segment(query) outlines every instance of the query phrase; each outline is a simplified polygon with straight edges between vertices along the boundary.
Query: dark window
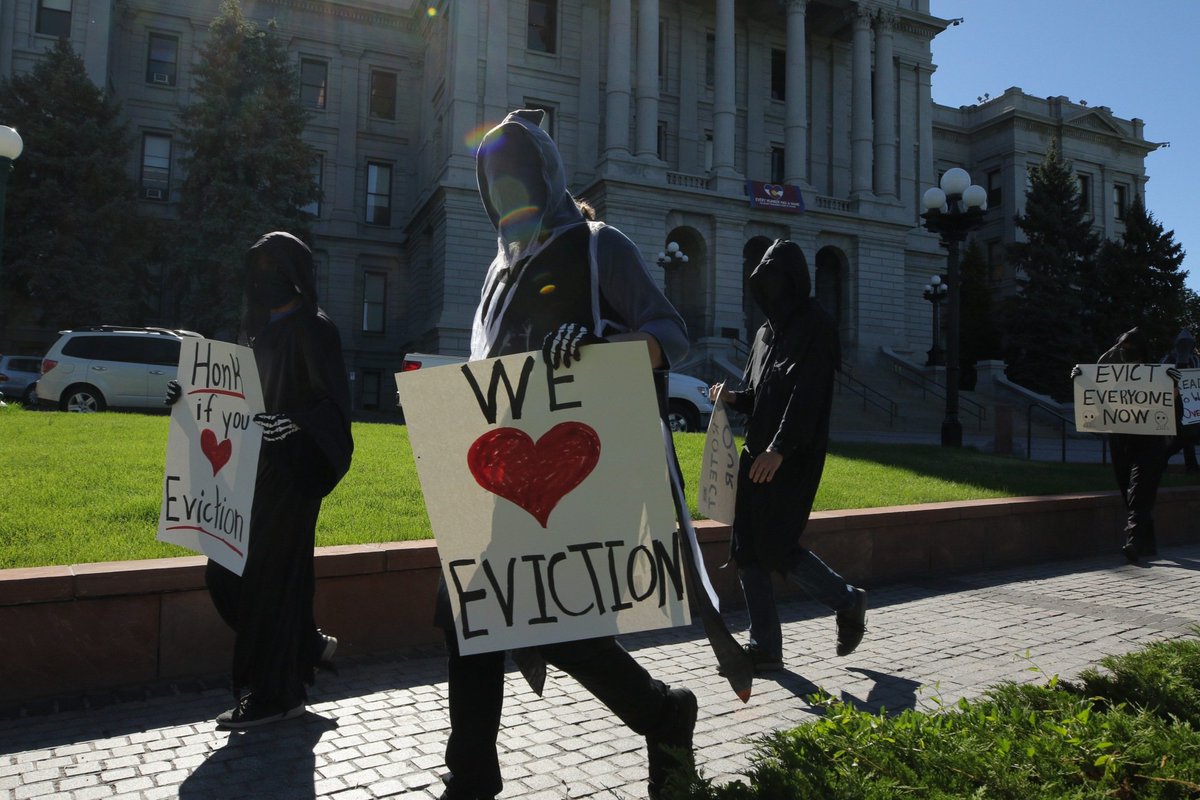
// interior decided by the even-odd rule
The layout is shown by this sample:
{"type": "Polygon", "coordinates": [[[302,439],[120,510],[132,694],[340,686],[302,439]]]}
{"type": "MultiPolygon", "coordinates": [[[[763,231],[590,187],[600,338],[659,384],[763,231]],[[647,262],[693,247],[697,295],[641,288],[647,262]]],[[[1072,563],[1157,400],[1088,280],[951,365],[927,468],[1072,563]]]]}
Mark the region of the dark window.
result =
{"type": "Polygon", "coordinates": [[[37,10],[36,33],[59,38],[69,38],[71,30],[71,0],[39,0],[37,10]]]}
{"type": "Polygon", "coordinates": [[[657,125],[656,136],[656,154],[658,159],[666,161],[667,135],[667,128],[666,124],[661,122],[657,125]]]}
{"type": "Polygon", "coordinates": [[[139,363],[162,365],[175,367],[179,364],[180,342],[174,339],[145,337],[137,339],[139,345],[138,349],[139,363]]]}
{"type": "Polygon", "coordinates": [[[1077,175],[1080,200],[1080,207],[1084,215],[1090,218],[1092,213],[1090,176],[1083,174],[1077,175]]]}
{"type": "Polygon", "coordinates": [[[1123,185],[1114,185],[1113,203],[1114,201],[1114,216],[1116,220],[1122,221],[1126,218],[1127,204],[1127,187],[1123,185]]]}
{"type": "Polygon", "coordinates": [[[557,13],[557,0],[529,0],[528,9],[527,49],[547,53],[556,53],[557,13]]]}
{"type": "Polygon", "coordinates": [[[714,146],[713,135],[711,131],[706,131],[704,139],[704,148],[703,152],[704,166],[704,170],[707,172],[712,170],[714,161],[714,146]]]}
{"type": "Polygon", "coordinates": [[[300,98],[303,105],[308,108],[321,110],[326,108],[327,96],[328,66],[324,61],[309,59],[302,59],[300,74],[301,85],[300,90],[300,98]]]}
{"type": "Polygon", "coordinates": [[[543,117],[538,126],[554,139],[556,135],[555,124],[555,113],[552,107],[528,101],[522,106],[527,109],[543,111],[543,117]]]}
{"type": "Polygon", "coordinates": [[[780,184],[784,182],[785,178],[785,148],[778,146],[772,146],[770,154],[770,164],[771,182],[780,184]]]}
{"type": "Polygon", "coordinates": [[[781,101],[785,100],[786,92],[786,51],[772,48],[771,53],[771,99],[781,101]]]}
{"type": "Polygon", "coordinates": [[[148,133],[143,135],[142,155],[140,185],[141,196],[146,199],[165,202],[169,199],[171,151],[172,142],[170,136],[148,133]]]}
{"type": "Polygon", "coordinates": [[[318,193],[318,198],[300,208],[301,211],[315,217],[319,217],[321,212],[320,196],[323,189],[323,155],[317,154],[310,167],[310,175],[318,193]]]}
{"type": "Polygon", "coordinates": [[[1002,175],[1001,170],[997,169],[988,171],[986,175],[987,187],[987,203],[989,208],[993,208],[1000,207],[1002,203],[1002,175]]]}
{"type": "Polygon", "coordinates": [[[14,358],[9,360],[9,369],[14,371],[35,372],[40,372],[40,360],[36,359],[26,359],[14,358]]]}
{"type": "Polygon", "coordinates": [[[372,70],[370,76],[370,116],[388,120],[394,120],[396,115],[396,101],[397,77],[395,73],[372,70]]]}
{"type": "Polygon", "coordinates": [[[705,86],[712,87],[715,83],[715,34],[711,32],[707,32],[705,40],[705,86]]]}
{"type": "Polygon", "coordinates": [[[362,372],[361,407],[367,410],[373,410],[378,409],[380,398],[381,374],[379,370],[370,370],[364,369],[362,372]]]}
{"type": "Polygon", "coordinates": [[[385,332],[386,280],[386,274],[381,272],[364,272],[363,297],[362,331],[380,333],[385,332]]]}
{"type": "Polygon", "coordinates": [[[996,238],[995,240],[989,240],[986,245],[986,256],[990,274],[993,282],[998,282],[1003,280],[1004,276],[1004,266],[1002,242],[996,238]]]}
{"type": "Polygon", "coordinates": [[[667,19],[663,18],[659,22],[658,47],[658,77],[665,78],[667,74],[667,19]]]}
{"type": "Polygon", "coordinates": [[[166,86],[175,86],[177,81],[178,37],[150,33],[146,73],[146,82],[166,86]]]}
{"type": "Polygon", "coordinates": [[[392,166],[386,164],[368,161],[367,170],[366,222],[375,225],[391,225],[391,211],[390,207],[392,166]]]}

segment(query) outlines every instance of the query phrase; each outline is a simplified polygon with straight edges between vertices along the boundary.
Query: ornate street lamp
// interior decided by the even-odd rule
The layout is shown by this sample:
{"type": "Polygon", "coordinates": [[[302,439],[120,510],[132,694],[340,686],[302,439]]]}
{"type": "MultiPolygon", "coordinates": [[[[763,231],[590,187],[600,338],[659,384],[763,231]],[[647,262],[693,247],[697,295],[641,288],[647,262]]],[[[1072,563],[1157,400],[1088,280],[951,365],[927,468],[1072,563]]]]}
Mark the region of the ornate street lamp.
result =
{"type": "Polygon", "coordinates": [[[688,262],[688,257],[681,249],[679,244],[673,241],[668,243],[665,250],[658,253],[656,261],[659,266],[664,268],[675,265],[688,262]]]}
{"type": "Polygon", "coordinates": [[[966,238],[967,234],[980,226],[987,206],[987,193],[983,187],[971,184],[969,175],[965,170],[955,167],[945,172],[938,187],[929,188],[923,197],[925,228],[940,237],[941,243],[948,251],[948,281],[949,285],[947,319],[946,372],[946,412],[941,431],[942,446],[960,447],[962,443],[962,425],[958,418],[960,281],[959,270],[959,246],[966,238]]]}
{"type": "MultiPolygon", "coordinates": [[[[19,157],[23,149],[23,142],[16,130],[8,126],[0,125],[0,274],[3,274],[3,256],[5,201],[9,174],[12,169],[12,162],[19,157]]],[[[0,309],[0,344],[4,339],[6,324],[2,306],[0,309]]]]}
{"type": "Polygon", "coordinates": [[[946,298],[948,290],[948,284],[942,281],[940,275],[934,275],[924,287],[923,298],[932,304],[932,345],[929,351],[926,366],[939,366],[943,364],[943,353],[940,342],[939,306],[946,298]]]}

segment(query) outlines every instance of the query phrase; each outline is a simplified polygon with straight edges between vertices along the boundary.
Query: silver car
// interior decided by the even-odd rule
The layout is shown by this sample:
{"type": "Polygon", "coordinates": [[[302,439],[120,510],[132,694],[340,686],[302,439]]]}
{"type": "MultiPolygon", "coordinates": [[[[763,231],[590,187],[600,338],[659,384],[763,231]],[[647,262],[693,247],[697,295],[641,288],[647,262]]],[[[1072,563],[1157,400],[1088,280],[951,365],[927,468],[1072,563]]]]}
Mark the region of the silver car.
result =
{"type": "Polygon", "coordinates": [[[36,356],[0,355],[0,395],[29,404],[36,402],[37,383],[40,376],[41,358],[36,356]]]}

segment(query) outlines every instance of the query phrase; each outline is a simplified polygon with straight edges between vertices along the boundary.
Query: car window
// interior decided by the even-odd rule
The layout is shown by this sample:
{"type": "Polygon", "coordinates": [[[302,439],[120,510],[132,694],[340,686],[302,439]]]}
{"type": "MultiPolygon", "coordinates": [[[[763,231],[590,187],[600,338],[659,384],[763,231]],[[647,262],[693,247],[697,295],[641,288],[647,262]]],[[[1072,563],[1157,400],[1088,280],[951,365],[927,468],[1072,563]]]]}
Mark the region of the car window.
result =
{"type": "Polygon", "coordinates": [[[15,371],[36,372],[40,370],[40,359],[19,358],[15,358],[10,360],[9,364],[11,369],[15,371]]]}
{"type": "Polygon", "coordinates": [[[108,354],[108,350],[105,345],[109,337],[97,336],[73,336],[63,345],[62,355],[78,358],[111,360],[108,354]]]}
{"type": "Polygon", "coordinates": [[[178,339],[158,338],[148,338],[142,342],[145,363],[175,367],[179,364],[180,344],[178,339]]]}

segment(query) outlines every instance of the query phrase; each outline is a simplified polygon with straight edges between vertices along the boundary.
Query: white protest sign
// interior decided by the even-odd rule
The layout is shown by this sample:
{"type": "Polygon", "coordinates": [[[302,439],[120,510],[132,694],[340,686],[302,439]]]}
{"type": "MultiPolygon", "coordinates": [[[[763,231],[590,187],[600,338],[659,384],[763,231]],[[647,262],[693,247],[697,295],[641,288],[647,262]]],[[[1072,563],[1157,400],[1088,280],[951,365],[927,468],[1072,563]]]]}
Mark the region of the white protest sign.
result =
{"type": "Polygon", "coordinates": [[[1175,431],[1174,402],[1174,381],[1166,374],[1167,364],[1095,364],[1078,366],[1082,373],[1074,379],[1075,419],[1078,431],[1094,433],[1122,433],[1156,435],[1173,435],[1175,431]]]}
{"type": "Polygon", "coordinates": [[[215,340],[184,339],[177,378],[184,392],[171,411],[162,506],[157,538],[202,553],[240,576],[244,568],[249,538],[249,524],[263,430],[250,419],[265,408],[255,357],[249,348],[215,340]]]}
{"type": "Polygon", "coordinates": [[[470,654],[689,624],[681,548],[668,481],[664,444],[647,350],[643,343],[616,343],[588,346],[571,366],[550,372],[537,352],[395,374],[412,448],[453,609],[461,652],[470,654]]]}
{"type": "Polygon", "coordinates": [[[733,525],[739,462],[739,453],[734,434],[729,422],[725,398],[728,391],[722,382],[707,431],[698,492],[698,510],[703,516],[729,525],[733,525]]]}
{"type": "Polygon", "coordinates": [[[1200,369],[1185,369],[1180,371],[1180,378],[1178,382],[1179,396],[1181,407],[1181,423],[1186,426],[1200,423],[1200,369]]]}

